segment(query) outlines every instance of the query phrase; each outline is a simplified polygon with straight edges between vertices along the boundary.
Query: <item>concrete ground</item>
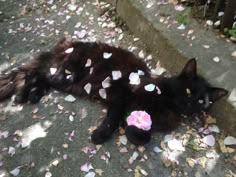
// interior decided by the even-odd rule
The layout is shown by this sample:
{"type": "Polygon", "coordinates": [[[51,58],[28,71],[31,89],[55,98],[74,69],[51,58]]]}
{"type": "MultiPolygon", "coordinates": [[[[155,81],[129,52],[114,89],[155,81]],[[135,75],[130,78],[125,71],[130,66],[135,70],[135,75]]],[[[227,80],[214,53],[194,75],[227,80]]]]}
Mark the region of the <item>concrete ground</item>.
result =
{"type": "MultiPolygon", "coordinates": [[[[51,177],[105,176],[109,177],[130,176],[146,176],[155,177],[175,176],[202,177],[206,176],[223,177],[230,177],[235,176],[236,156],[234,146],[225,146],[222,142],[227,135],[218,132],[216,127],[210,134],[215,138],[216,142],[210,146],[205,144],[209,136],[209,128],[202,133],[198,132],[199,124],[184,122],[175,132],[167,133],[156,133],[152,138],[152,142],[142,147],[136,147],[130,144],[122,134],[122,129],[116,132],[110,141],[101,146],[95,146],[90,141],[90,132],[100,123],[107,110],[100,104],[79,98],[72,103],[65,100],[66,94],[51,91],[49,95],[44,97],[39,104],[32,105],[28,104],[22,105],[15,105],[9,100],[0,103],[0,177],[16,176],[27,177],[51,177]]],[[[10,0],[0,0],[0,71],[15,67],[21,63],[30,59],[32,55],[41,50],[46,50],[52,46],[63,36],[67,35],[74,36],[81,40],[98,41],[98,40],[131,49],[138,55],[150,58],[151,53],[154,59],[156,55],[148,50],[141,41],[124,27],[119,29],[111,20],[119,22],[119,18],[114,15],[110,16],[105,12],[112,7],[105,3],[96,4],[96,1],[79,1],[74,4],[70,1],[61,0],[57,1],[49,0],[47,4],[39,0],[24,0],[20,1],[10,0]]],[[[208,123],[217,127],[217,120],[214,124],[214,118],[209,117],[208,123]]],[[[155,64],[158,59],[148,60],[149,64],[155,64]]]]}

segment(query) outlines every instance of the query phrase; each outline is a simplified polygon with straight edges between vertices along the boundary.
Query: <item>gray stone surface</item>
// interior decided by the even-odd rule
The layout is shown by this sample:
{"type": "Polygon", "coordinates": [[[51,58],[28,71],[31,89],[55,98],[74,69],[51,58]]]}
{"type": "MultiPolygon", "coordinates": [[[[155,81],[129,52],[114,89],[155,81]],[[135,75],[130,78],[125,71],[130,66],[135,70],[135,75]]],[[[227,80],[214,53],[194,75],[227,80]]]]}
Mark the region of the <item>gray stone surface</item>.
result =
{"type": "MultiPolygon", "coordinates": [[[[73,177],[86,176],[88,172],[82,172],[80,168],[87,163],[91,163],[93,167],[90,172],[95,172],[95,169],[101,169],[105,172],[101,176],[111,177],[128,176],[134,176],[136,170],[136,177],[145,175],[144,171],[137,170],[139,167],[146,171],[150,177],[161,176],[181,176],[198,177],[209,176],[220,177],[228,175],[234,176],[235,171],[235,153],[221,153],[218,142],[214,147],[207,147],[203,150],[199,151],[194,150],[191,146],[186,146],[186,151],[171,151],[167,148],[161,153],[154,152],[153,148],[157,146],[161,147],[162,142],[166,133],[156,133],[152,138],[152,142],[141,148],[132,146],[129,142],[125,145],[119,145],[119,138],[120,134],[117,130],[111,140],[106,143],[100,148],[92,144],[89,139],[90,135],[89,130],[98,125],[101,121],[105,114],[105,108],[96,102],[91,102],[78,97],[75,102],[71,103],[64,100],[67,95],[53,91],[49,95],[44,97],[40,103],[33,105],[29,104],[21,105],[15,105],[9,100],[0,103],[0,176],[14,176],[9,173],[16,168],[20,170],[17,176],[26,177],[73,177]],[[196,159],[196,163],[192,169],[186,162],[186,158],[196,159]],[[166,167],[163,162],[170,157],[179,164],[165,164],[170,166],[166,167]],[[132,164],[128,163],[130,158],[136,151],[139,156],[132,164]],[[93,151],[86,153],[81,150],[85,147],[90,147],[93,151]],[[215,152],[212,157],[205,157],[208,152],[215,152]],[[200,163],[204,158],[206,163],[200,163]],[[119,152],[127,150],[127,152],[119,152]]],[[[129,46],[137,46],[138,48],[134,51],[137,55],[142,49],[146,55],[151,54],[145,47],[141,41],[134,42],[135,36],[131,35],[129,31],[124,30],[122,31],[111,24],[112,27],[107,27],[105,23],[110,24],[111,18],[107,16],[98,17],[101,12],[94,1],[76,1],[77,12],[68,10],[70,2],[65,0],[55,1],[50,0],[48,4],[43,3],[47,1],[25,0],[20,1],[10,0],[0,0],[0,71],[13,68],[25,61],[29,60],[38,50],[46,50],[55,44],[58,39],[65,35],[74,35],[74,31],[79,31],[86,30],[86,35],[80,40],[100,40],[104,42],[110,42],[115,45],[119,45],[125,48],[129,46]],[[80,27],[75,28],[75,24],[81,23],[80,27]]],[[[199,125],[183,124],[175,131],[176,138],[182,139],[183,136],[187,136],[186,132],[189,132],[191,140],[200,136],[195,128],[199,125]]],[[[217,140],[223,137],[225,134],[214,134],[217,140]]],[[[151,32],[146,38],[152,39],[151,32]]],[[[167,142],[163,144],[167,147],[167,142]]],[[[97,172],[95,176],[100,176],[97,172]]],[[[101,5],[101,9],[105,5],[101,5]]],[[[181,67],[181,63],[177,65],[181,67]]]]}

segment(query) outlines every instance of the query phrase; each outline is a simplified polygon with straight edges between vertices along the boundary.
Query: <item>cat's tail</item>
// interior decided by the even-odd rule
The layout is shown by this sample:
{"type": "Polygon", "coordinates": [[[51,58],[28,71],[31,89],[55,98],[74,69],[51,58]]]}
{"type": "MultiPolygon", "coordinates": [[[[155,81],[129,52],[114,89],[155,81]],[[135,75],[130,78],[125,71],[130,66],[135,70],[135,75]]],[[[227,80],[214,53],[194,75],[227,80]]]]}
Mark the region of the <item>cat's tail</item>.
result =
{"type": "Polygon", "coordinates": [[[10,97],[18,92],[24,85],[26,81],[27,76],[29,76],[33,74],[34,72],[44,70],[42,69],[46,68],[52,58],[52,56],[51,52],[43,52],[38,56],[15,69],[14,69],[8,73],[7,73],[0,75],[0,101],[1,101],[10,97]]]}

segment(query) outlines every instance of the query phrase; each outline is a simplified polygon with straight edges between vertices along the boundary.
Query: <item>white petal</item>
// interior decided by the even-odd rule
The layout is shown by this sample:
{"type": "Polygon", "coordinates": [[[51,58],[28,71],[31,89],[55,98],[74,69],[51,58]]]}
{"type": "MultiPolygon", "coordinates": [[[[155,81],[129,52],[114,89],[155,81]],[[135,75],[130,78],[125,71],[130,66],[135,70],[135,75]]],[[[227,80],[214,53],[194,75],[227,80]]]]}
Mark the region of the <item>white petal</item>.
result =
{"type": "Polygon", "coordinates": [[[128,82],[132,85],[139,85],[140,83],[140,78],[138,73],[132,72],[131,74],[130,72],[129,78],[130,82],[128,82]]]}
{"type": "Polygon", "coordinates": [[[236,143],[236,138],[232,137],[233,136],[229,136],[224,139],[224,144],[227,145],[235,145],[236,143]]]}
{"type": "Polygon", "coordinates": [[[67,96],[63,99],[68,102],[74,102],[76,99],[74,96],[70,95],[67,96]]]}
{"type": "Polygon", "coordinates": [[[166,136],[165,134],[164,141],[165,142],[167,142],[173,139],[173,136],[171,134],[167,134],[166,136]]]}
{"type": "Polygon", "coordinates": [[[220,132],[219,128],[215,125],[210,125],[208,128],[209,130],[216,133],[220,133],[220,132]]]}
{"type": "Polygon", "coordinates": [[[50,68],[50,72],[52,76],[53,75],[56,73],[57,69],[58,68],[50,68]]]}
{"type": "Polygon", "coordinates": [[[8,151],[8,155],[9,153],[12,157],[15,153],[15,148],[13,147],[9,147],[8,151]]]}
{"type": "Polygon", "coordinates": [[[157,146],[156,145],[153,149],[154,152],[159,153],[163,151],[162,149],[161,149],[157,146]]]}
{"type": "Polygon", "coordinates": [[[214,146],[215,144],[215,139],[213,135],[208,135],[203,138],[203,142],[209,146],[214,146]]]}
{"type": "Polygon", "coordinates": [[[185,151],[185,149],[182,144],[181,141],[174,138],[175,139],[173,139],[169,141],[168,142],[168,146],[171,150],[184,151],[185,151]]]}
{"type": "Polygon", "coordinates": [[[107,96],[106,91],[105,89],[99,89],[99,96],[100,94],[101,98],[106,99],[107,96]]]}
{"type": "Polygon", "coordinates": [[[95,175],[95,172],[91,172],[87,173],[84,177],[95,177],[96,173],[95,175]]]}
{"type": "Polygon", "coordinates": [[[112,71],[112,78],[113,80],[117,80],[121,78],[122,76],[122,75],[121,71],[112,71]]]}
{"type": "Polygon", "coordinates": [[[157,86],[156,85],[157,94],[159,94],[160,96],[161,92],[161,91],[159,87],[157,86]]]}
{"type": "Polygon", "coordinates": [[[82,165],[80,169],[81,169],[81,171],[85,172],[89,172],[89,170],[94,169],[92,165],[90,164],[92,163],[87,163],[83,165],[82,165]]]}
{"type": "Polygon", "coordinates": [[[175,5],[175,10],[179,11],[183,11],[185,8],[181,5],[175,5]]]}
{"type": "Polygon", "coordinates": [[[93,72],[94,68],[92,67],[91,67],[89,72],[90,76],[93,72]]]}
{"type": "Polygon", "coordinates": [[[150,92],[154,91],[155,87],[155,85],[153,84],[147,84],[149,85],[145,85],[144,88],[146,91],[150,92]]]}
{"type": "Polygon", "coordinates": [[[12,174],[14,176],[18,176],[20,172],[20,169],[18,167],[16,168],[11,171],[10,170],[10,174],[12,174]]]}
{"type": "Polygon", "coordinates": [[[121,144],[126,145],[128,141],[126,136],[124,135],[123,135],[119,137],[119,142],[120,140],[121,144]]]}
{"type": "Polygon", "coordinates": [[[216,57],[213,58],[213,61],[218,62],[216,63],[220,62],[220,58],[216,56],[216,57]]]}
{"type": "Polygon", "coordinates": [[[102,82],[102,86],[103,88],[107,88],[111,86],[111,82],[110,84],[111,79],[112,78],[108,77],[103,81],[102,82]]]}
{"type": "Polygon", "coordinates": [[[138,70],[138,75],[141,75],[139,76],[144,75],[146,74],[141,70],[138,70]]]}
{"type": "Polygon", "coordinates": [[[112,53],[110,53],[104,52],[103,55],[104,60],[105,59],[109,59],[112,55],[112,53]]]}
{"type": "Polygon", "coordinates": [[[85,65],[85,67],[90,67],[92,63],[91,59],[87,59],[87,61],[85,65]]]}
{"type": "Polygon", "coordinates": [[[88,93],[86,94],[90,94],[92,85],[89,83],[87,83],[84,87],[84,90],[88,93]]]}
{"type": "Polygon", "coordinates": [[[178,30],[184,30],[185,29],[185,25],[183,24],[182,24],[176,28],[180,29],[178,30]]]}
{"type": "Polygon", "coordinates": [[[65,50],[65,54],[66,52],[68,54],[73,52],[74,48],[73,47],[71,48],[67,48],[69,49],[65,50]]]}

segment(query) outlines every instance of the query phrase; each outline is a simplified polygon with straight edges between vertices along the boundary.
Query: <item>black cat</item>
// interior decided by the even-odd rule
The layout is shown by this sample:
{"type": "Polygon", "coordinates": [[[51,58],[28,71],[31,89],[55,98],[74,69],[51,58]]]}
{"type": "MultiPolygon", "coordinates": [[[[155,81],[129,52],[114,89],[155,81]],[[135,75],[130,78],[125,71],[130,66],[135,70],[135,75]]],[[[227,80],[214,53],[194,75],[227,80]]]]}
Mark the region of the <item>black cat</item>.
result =
{"type": "MultiPolygon", "coordinates": [[[[23,102],[27,101],[34,102],[38,101],[49,87],[78,96],[87,96],[93,99],[98,99],[105,103],[108,107],[108,112],[106,117],[98,128],[93,133],[91,137],[92,142],[96,144],[101,144],[108,140],[119,126],[121,124],[125,126],[126,135],[129,141],[137,145],[142,145],[149,142],[153,131],[165,131],[172,130],[177,127],[182,115],[191,116],[194,114],[198,115],[204,112],[208,111],[214,101],[226,95],[227,91],[224,89],[212,87],[201,77],[197,75],[196,60],[194,59],[189,60],[179,75],[168,78],[169,77],[160,76],[152,79],[150,71],[144,62],[133,54],[123,49],[110,46],[106,44],[98,43],[87,43],[63,39],[49,52],[44,53],[39,56],[34,63],[34,71],[28,72],[24,78],[24,84],[15,91],[17,102],[23,102]],[[125,120],[128,114],[136,110],[146,111],[151,116],[152,122],[151,129],[147,131],[140,129],[135,126],[128,126],[125,120]],[[46,61],[42,66],[41,60],[46,61]],[[54,72],[50,72],[53,68],[54,72]]],[[[4,80],[10,77],[3,79],[0,78],[0,89],[4,80]]],[[[0,93],[0,99],[4,92],[0,93]]],[[[21,68],[17,69],[22,72],[21,68]]]]}

